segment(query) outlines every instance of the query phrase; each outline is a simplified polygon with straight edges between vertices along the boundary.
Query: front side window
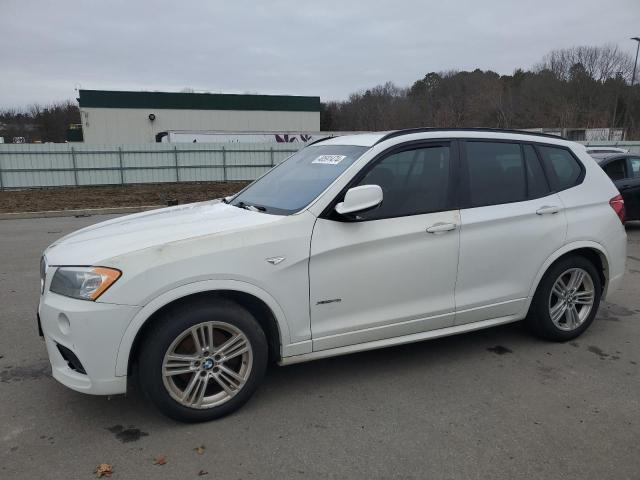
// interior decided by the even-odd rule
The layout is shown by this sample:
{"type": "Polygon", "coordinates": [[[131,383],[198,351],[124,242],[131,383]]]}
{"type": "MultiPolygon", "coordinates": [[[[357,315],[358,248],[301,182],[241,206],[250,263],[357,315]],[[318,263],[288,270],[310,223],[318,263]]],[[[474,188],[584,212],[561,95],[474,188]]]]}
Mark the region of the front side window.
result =
{"type": "Polygon", "coordinates": [[[620,160],[615,160],[608,163],[603,167],[608,176],[613,180],[621,180],[626,178],[626,159],[618,159],[620,160]]]}
{"type": "Polygon", "coordinates": [[[375,164],[355,186],[372,184],[381,186],[383,193],[383,202],[379,207],[369,212],[363,213],[360,217],[365,220],[373,220],[414,215],[446,210],[449,204],[449,193],[450,149],[448,145],[440,145],[426,146],[391,154],[375,164]]]}
{"type": "Polygon", "coordinates": [[[298,211],[310,204],[319,195],[365,152],[369,147],[345,145],[313,145],[300,150],[235,196],[230,203],[235,206],[263,211],[266,213],[287,215],[298,211]]]}
{"type": "Polygon", "coordinates": [[[578,182],[582,174],[582,170],[578,162],[568,150],[562,148],[546,146],[538,146],[539,151],[551,184],[556,191],[563,190],[575,186],[578,182]]]}
{"type": "Polygon", "coordinates": [[[467,141],[465,145],[469,180],[469,201],[471,207],[487,206],[527,200],[527,180],[524,160],[520,145],[516,143],[467,141]]]}

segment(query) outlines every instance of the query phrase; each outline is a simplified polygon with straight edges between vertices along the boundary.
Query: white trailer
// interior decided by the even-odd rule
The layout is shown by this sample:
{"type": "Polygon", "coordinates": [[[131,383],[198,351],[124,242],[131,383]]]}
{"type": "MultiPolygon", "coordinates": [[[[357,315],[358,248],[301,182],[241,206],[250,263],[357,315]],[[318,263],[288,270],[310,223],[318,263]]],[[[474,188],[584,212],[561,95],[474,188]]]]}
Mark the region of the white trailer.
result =
{"type": "Polygon", "coordinates": [[[274,131],[268,132],[239,132],[217,131],[197,131],[175,130],[159,132],[156,136],[156,142],[169,143],[306,143],[320,139],[331,135],[335,135],[338,132],[278,132],[274,131]]]}

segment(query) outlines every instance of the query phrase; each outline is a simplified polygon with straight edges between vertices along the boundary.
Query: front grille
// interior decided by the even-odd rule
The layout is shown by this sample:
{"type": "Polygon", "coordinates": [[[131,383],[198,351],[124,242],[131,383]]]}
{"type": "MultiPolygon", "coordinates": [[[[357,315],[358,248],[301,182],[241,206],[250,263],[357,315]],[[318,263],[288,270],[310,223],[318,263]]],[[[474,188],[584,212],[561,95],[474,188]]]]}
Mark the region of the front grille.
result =
{"type": "Polygon", "coordinates": [[[61,355],[71,369],[79,373],[86,375],[86,371],[78,358],[71,350],[59,344],[56,344],[59,351],[61,355]]]}

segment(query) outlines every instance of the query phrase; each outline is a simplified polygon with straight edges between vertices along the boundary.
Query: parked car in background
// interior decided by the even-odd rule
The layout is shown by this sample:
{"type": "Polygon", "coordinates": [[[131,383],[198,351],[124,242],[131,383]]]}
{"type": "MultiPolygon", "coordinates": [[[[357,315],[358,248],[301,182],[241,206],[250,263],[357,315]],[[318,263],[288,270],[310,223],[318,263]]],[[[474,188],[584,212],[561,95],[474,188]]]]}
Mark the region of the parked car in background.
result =
{"type": "Polygon", "coordinates": [[[627,220],[640,220],[640,154],[623,154],[615,153],[613,154],[601,154],[593,155],[598,163],[612,180],[620,192],[624,200],[627,220]]]}
{"type": "Polygon", "coordinates": [[[203,421],[226,415],[243,405],[259,386],[270,358],[283,365],[468,332],[524,319],[536,334],[552,341],[566,341],[581,335],[593,321],[601,299],[620,284],[625,270],[626,250],[623,203],[618,191],[583,146],[551,135],[480,129],[417,129],[395,132],[345,136],[321,140],[302,149],[232,197],[130,215],[90,226],[54,242],[42,255],[39,318],[55,379],[79,392],[104,395],[126,393],[128,375],[135,371],[144,392],[163,413],[181,421],[203,421]]]}
{"type": "Polygon", "coordinates": [[[622,153],[628,153],[629,150],[616,147],[597,147],[587,146],[586,149],[588,154],[601,154],[622,153]]]}

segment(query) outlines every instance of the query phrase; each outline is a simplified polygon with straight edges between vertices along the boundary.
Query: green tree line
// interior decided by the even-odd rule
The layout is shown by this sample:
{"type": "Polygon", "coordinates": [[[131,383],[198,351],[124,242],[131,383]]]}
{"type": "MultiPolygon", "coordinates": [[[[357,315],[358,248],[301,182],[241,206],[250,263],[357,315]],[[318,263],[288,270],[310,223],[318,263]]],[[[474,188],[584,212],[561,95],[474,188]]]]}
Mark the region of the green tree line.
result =
{"type": "Polygon", "coordinates": [[[549,52],[540,63],[529,70],[518,69],[511,75],[501,75],[489,70],[430,72],[407,88],[398,87],[391,82],[351,94],[347,100],[322,103],[321,130],[383,130],[424,126],[431,127],[550,128],[573,128],[628,127],[628,138],[640,138],[640,85],[631,86],[634,59],[614,46],[605,45],[597,47],[577,47],[549,52]]]}

